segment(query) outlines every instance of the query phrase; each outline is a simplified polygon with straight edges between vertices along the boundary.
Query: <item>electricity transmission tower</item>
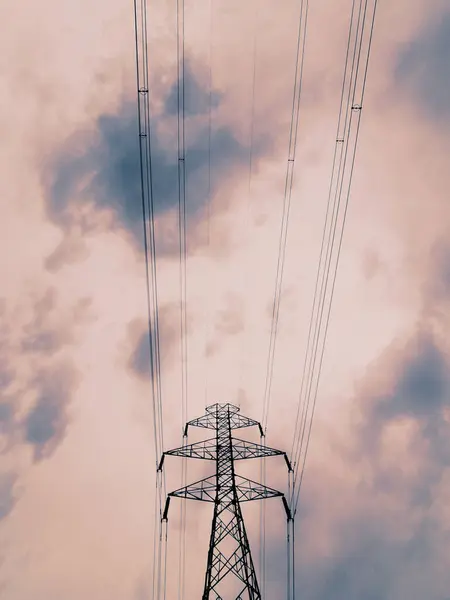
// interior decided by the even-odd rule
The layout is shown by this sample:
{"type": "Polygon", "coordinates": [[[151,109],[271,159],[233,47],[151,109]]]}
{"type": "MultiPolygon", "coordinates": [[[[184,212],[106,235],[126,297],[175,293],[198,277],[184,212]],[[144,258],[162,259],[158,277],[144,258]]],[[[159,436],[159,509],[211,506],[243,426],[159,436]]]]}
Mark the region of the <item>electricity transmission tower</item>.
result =
{"type": "Polygon", "coordinates": [[[203,595],[201,600],[221,600],[233,597],[237,600],[262,600],[261,592],[259,587],[240,504],[252,500],[263,500],[274,497],[281,497],[286,511],[288,522],[291,518],[290,508],[283,493],[236,474],[235,469],[235,460],[283,455],[290,472],[292,469],[286,453],[263,445],[232,437],[232,430],[252,426],[259,427],[261,436],[264,435],[261,425],[256,421],[239,414],[240,408],[228,403],[208,406],[204,415],[188,422],[183,435],[187,436],[188,427],[193,426],[215,430],[215,437],[165,452],[161,459],[158,470],[162,469],[165,455],[211,460],[215,461],[216,471],[213,475],[169,493],[162,519],[167,521],[170,499],[173,497],[214,503],[214,508],[203,595]]]}

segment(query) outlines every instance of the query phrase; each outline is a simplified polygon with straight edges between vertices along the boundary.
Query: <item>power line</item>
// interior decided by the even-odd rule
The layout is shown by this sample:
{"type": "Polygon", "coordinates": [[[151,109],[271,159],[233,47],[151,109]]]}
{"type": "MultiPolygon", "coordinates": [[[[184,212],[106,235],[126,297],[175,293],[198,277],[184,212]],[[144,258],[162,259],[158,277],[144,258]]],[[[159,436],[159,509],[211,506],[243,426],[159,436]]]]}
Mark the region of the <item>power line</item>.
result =
{"type": "Polygon", "coordinates": [[[274,296],[272,310],[272,315],[264,394],[262,423],[264,430],[267,428],[273,373],[281,294],[289,220],[291,197],[292,193],[297,140],[304,61],[307,28],[308,6],[308,0],[301,0],[299,24],[297,39],[297,46],[293,96],[290,127],[288,155],[285,182],[281,228],[280,232],[274,296]]]}
{"type": "MultiPolygon", "coordinates": [[[[247,194],[244,221],[245,219],[245,229],[248,231],[250,223],[250,217],[252,201],[252,185],[254,154],[255,120],[256,91],[257,71],[259,10],[259,3],[257,3],[254,13],[253,26],[251,73],[250,108],[249,112],[250,116],[249,139],[248,166],[247,194]]],[[[246,358],[250,353],[248,339],[247,335],[242,346],[239,368],[238,397],[243,389],[243,380],[248,371],[248,367],[246,358]]],[[[251,271],[247,261],[243,261],[241,277],[241,290],[247,290],[251,275],[251,271]]]]}
{"type": "Polygon", "coordinates": [[[177,0],[177,45],[178,107],[177,113],[178,135],[178,181],[179,203],[179,218],[178,222],[179,230],[180,288],[180,328],[182,384],[181,388],[182,402],[182,423],[186,422],[187,418],[188,408],[187,333],[187,317],[186,306],[187,302],[186,275],[187,240],[186,235],[186,165],[185,142],[185,55],[184,24],[185,20],[184,9],[184,0],[177,0]]]}
{"type": "Polygon", "coordinates": [[[334,292],[347,214],[360,128],[361,113],[363,102],[376,14],[377,0],[374,0],[368,34],[364,35],[366,26],[369,0],[361,0],[357,24],[356,36],[349,87],[348,101],[346,107],[348,113],[344,121],[347,127],[343,138],[337,137],[336,144],[344,144],[344,150],[339,165],[335,195],[336,201],[335,217],[329,241],[328,262],[321,288],[323,292],[320,302],[320,309],[312,361],[311,374],[309,378],[305,414],[299,452],[297,453],[294,476],[294,488],[291,507],[294,516],[297,510],[310,439],[324,354],[334,292]],[[314,386],[313,379],[319,345],[319,336],[322,325],[325,308],[325,298],[331,267],[332,250],[334,246],[336,235],[338,215],[342,199],[344,200],[344,206],[340,231],[338,235],[338,243],[329,300],[328,304],[318,367],[314,386]],[[362,81],[358,87],[358,83],[361,79],[360,75],[361,55],[366,36],[368,38],[366,51],[363,61],[363,70],[362,81]],[[312,396],[312,409],[308,427],[305,435],[307,412],[312,396]],[[303,458],[299,475],[301,447],[306,434],[306,440],[303,458]],[[352,127],[354,123],[354,133],[352,138],[352,127]],[[361,16],[361,10],[364,3],[364,8],[361,16]],[[350,168],[345,170],[348,163],[350,168]],[[350,155],[349,163],[346,161],[350,155]],[[347,173],[347,182],[345,177],[347,173]]]}
{"type": "MultiPolygon", "coordinates": [[[[353,79],[356,45],[351,56],[350,54],[354,25],[356,0],[353,0],[351,12],[343,78],[341,89],[340,105],[333,160],[326,212],[322,234],[322,239],[317,270],[311,315],[309,325],[306,350],[302,374],[299,400],[294,431],[294,436],[291,454],[295,465],[297,465],[302,446],[308,409],[306,398],[303,398],[305,382],[310,382],[314,351],[310,353],[311,345],[316,344],[318,331],[320,308],[322,303],[323,289],[331,242],[332,232],[336,214],[336,194],[335,183],[336,173],[340,174],[342,162],[342,143],[347,121],[350,96],[347,96],[347,102],[344,109],[344,100],[346,88],[350,90],[351,86],[347,84],[348,63],[352,62],[350,83],[353,79]],[[343,128],[341,124],[343,117],[345,121],[343,128]],[[337,172],[335,166],[339,164],[337,172]],[[325,242],[327,238],[327,244],[325,250],[325,242]],[[332,206],[333,195],[335,200],[332,206]],[[331,213],[331,221],[328,219],[331,213]],[[320,293],[319,288],[320,279],[320,293]]],[[[361,5],[358,12],[357,28],[359,28],[361,5]]],[[[355,36],[355,45],[357,42],[357,36],[355,36]]]]}
{"type": "MultiPolygon", "coordinates": [[[[181,354],[181,401],[182,405],[181,418],[181,429],[184,430],[184,425],[188,417],[188,377],[187,326],[187,280],[186,263],[187,257],[186,240],[186,172],[185,135],[185,11],[184,0],[177,0],[177,76],[178,88],[177,109],[178,175],[179,209],[179,253],[180,268],[179,272],[180,282],[180,332],[181,354]]],[[[180,510],[180,522],[178,600],[184,600],[185,584],[185,557],[186,535],[186,505],[181,505],[180,510]]],[[[187,464],[185,458],[182,462],[181,484],[185,486],[187,475],[187,464]]]]}
{"type": "MultiPolygon", "coordinates": [[[[213,8],[214,0],[210,0],[209,5],[209,81],[208,108],[208,183],[207,194],[206,217],[207,237],[206,242],[208,259],[210,259],[211,231],[212,171],[212,98],[213,90],[212,67],[213,55],[212,51],[213,31],[213,8]]],[[[210,340],[211,316],[211,308],[210,289],[207,285],[205,296],[205,315],[204,322],[205,334],[204,347],[205,369],[205,390],[204,401],[205,409],[208,403],[209,383],[209,350],[208,345],[210,340]]]]}
{"type": "MultiPolygon", "coordinates": [[[[295,474],[289,485],[288,501],[285,505],[288,515],[288,597],[295,600],[294,516],[297,509],[309,445],[339,260],[353,174],[374,24],[377,0],[374,4],[362,84],[360,71],[368,4],[371,0],[360,0],[355,34],[355,8],[357,0],[353,1],[332,172],[309,330],[307,347],[293,441],[293,455],[295,459],[295,474]],[[354,39],[353,51],[350,57],[352,35],[354,39]],[[311,404],[313,408],[308,422],[308,417],[311,404]],[[326,308],[327,292],[330,299],[326,308]],[[329,293],[330,274],[332,281],[329,293]]],[[[164,455],[163,414],[155,231],[148,73],[146,0],[134,0],[141,192],[143,217],[151,384],[155,450],[156,456],[164,455]]],[[[287,165],[267,367],[261,433],[266,430],[268,418],[289,218],[294,172],[307,26],[308,0],[302,0],[297,41],[297,50],[287,165]]],[[[178,146],[178,166],[180,262],[180,311],[182,420],[186,423],[188,414],[187,296],[186,263],[187,259],[186,216],[185,93],[184,0],[177,0],[178,146]]],[[[166,485],[164,472],[159,472],[156,479],[155,526],[153,562],[153,598],[166,597],[167,561],[167,510],[162,508],[166,485]]],[[[209,247],[210,239],[212,92],[212,23],[213,7],[210,2],[210,37],[208,187],[207,225],[209,247]]],[[[184,600],[185,582],[186,510],[184,502],[181,510],[179,577],[178,598],[184,600]]],[[[256,36],[255,32],[249,164],[249,199],[251,186],[256,66],[256,36]]],[[[261,593],[265,592],[265,513],[262,509],[260,516],[260,541],[261,593]]],[[[232,421],[239,410],[231,405],[215,405],[217,426],[220,412],[229,422],[227,435],[231,438],[232,421]]],[[[187,453],[182,454],[182,488],[187,494],[192,492],[192,486],[187,486],[187,453]]],[[[254,593],[259,594],[252,564],[243,559],[241,566],[249,571],[254,593]]],[[[248,544],[240,524],[236,523],[240,546],[247,552],[248,544]]],[[[263,460],[261,467],[262,489],[269,490],[265,485],[265,445],[260,443],[263,460]]],[[[191,424],[208,427],[212,407],[208,407],[206,415],[191,424]]],[[[222,445],[217,443],[217,461],[221,460],[222,445]]],[[[189,445],[184,433],[183,448],[192,448],[195,444],[189,445]]],[[[236,487],[236,492],[247,493],[247,489],[236,487]]],[[[211,585],[213,568],[209,561],[211,585]]],[[[222,492],[217,485],[217,495],[222,492]]],[[[224,475],[231,476],[228,469],[224,475]]]]}
{"type": "MultiPolygon", "coordinates": [[[[136,78],[138,101],[139,153],[140,157],[140,178],[144,239],[147,308],[148,316],[148,334],[153,423],[155,452],[155,461],[164,449],[163,406],[161,380],[158,292],[156,260],[156,250],[154,220],[154,198],[152,168],[151,126],[149,100],[149,82],[147,28],[147,9],[145,0],[134,0],[135,55],[136,65],[136,78]]],[[[167,539],[163,538],[162,521],[161,522],[163,498],[166,494],[165,485],[165,475],[156,473],[155,508],[152,596],[159,599],[161,588],[165,589],[165,572],[163,554],[167,551],[166,546],[167,539]]]]}

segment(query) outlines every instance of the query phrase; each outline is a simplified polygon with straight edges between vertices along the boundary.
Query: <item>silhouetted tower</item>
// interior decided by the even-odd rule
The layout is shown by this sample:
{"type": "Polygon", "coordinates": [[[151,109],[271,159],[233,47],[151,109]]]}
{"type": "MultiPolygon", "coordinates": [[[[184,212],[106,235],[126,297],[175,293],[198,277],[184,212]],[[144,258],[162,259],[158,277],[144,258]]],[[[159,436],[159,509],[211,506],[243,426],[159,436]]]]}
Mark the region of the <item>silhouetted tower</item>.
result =
{"type": "Polygon", "coordinates": [[[240,409],[232,404],[214,404],[206,408],[206,414],[187,423],[184,431],[186,437],[189,425],[215,430],[215,437],[165,452],[158,467],[161,471],[165,455],[212,460],[216,462],[216,474],[170,493],[167,498],[163,520],[167,520],[170,498],[174,497],[214,503],[214,508],[203,595],[202,600],[258,600],[262,600],[242,513],[240,503],[252,500],[262,500],[274,497],[282,497],[288,520],[292,517],[287,502],[283,493],[236,474],[235,460],[283,455],[291,472],[291,466],[285,452],[248,441],[232,437],[232,430],[252,426],[258,426],[262,437],[264,434],[260,423],[239,414],[240,409]]]}

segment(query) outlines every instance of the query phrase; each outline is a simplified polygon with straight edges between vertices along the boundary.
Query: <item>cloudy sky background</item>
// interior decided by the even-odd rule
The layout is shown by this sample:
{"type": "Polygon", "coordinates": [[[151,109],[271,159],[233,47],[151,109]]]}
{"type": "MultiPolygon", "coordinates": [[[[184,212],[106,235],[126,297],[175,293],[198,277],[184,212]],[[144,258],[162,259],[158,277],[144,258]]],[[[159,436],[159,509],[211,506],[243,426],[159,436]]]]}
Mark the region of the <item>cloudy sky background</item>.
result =
{"type": "MultiPolygon", "coordinates": [[[[0,8],[3,31],[0,41],[1,130],[0,151],[0,337],[0,591],[7,600],[78,599],[139,600],[150,598],[155,465],[149,378],[145,345],[146,304],[140,209],[132,5],[128,2],[43,2],[5,3],[0,8]]],[[[297,523],[297,592],[307,600],[449,600],[449,406],[450,209],[448,205],[450,134],[450,10],[445,0],[379,2],[354,179],[309,457],[297,523]]],[[[241,402],[244,414],[261,419],[288,139],[299,6],[294,0],[247,2],[214,0],[210,30],[209,4],[186,2],[188,231],[189,419],[202,413],[206,402],[241,402]],[[213,94],[211,237],[206,245],[209,43],[211,30],[213,94]],[[249,145],[255,29],[257,42],[253,169],[249,195],[249,145]]],[[[267,442],[289,451],[332,159],[351,2],[312,1],[310,7],[298,149],[267,442]]],[[[166,449],[179,445],[181,432],[180,364],[178,330],[178,260],[176,240],[176,3],[149,4],[151,98],[153,115],[161,333],[166,449]]],[[[199,550],[188,555],[187,599],[201,596],[211,507],[188,506],[188,543],[199,550]]],[[[275,500],[269,502],[267,597],[284,598],[284,514],[275,500]]],[[[179,510],[173,502],[169,532],[170,580],[168,598],[176,598],[179,510]]],[[[286,486],[284,461],[274,459],[267,474],[269,486],[286,486]]],[[[174,458],[166,461],[168,487],[179,487],[180,466],[174,458]]],[[[250,505],[245,512],[254,544],[259,508],[250,505]]],[[[198,464],[190,468],[189,479],[204,472],[198,464]]]]}

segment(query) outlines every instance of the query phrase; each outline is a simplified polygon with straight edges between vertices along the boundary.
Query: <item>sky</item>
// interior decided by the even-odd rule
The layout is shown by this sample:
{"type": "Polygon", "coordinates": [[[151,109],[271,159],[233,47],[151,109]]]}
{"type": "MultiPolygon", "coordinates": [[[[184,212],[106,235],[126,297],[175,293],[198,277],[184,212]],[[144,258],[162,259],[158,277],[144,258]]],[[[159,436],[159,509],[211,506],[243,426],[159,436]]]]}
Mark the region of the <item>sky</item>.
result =
{"type": "MultiPolygon", "coordinates": [[[[133,13],[130,1],[25,2],[1,4],[0,71],[0,282],[0,596],[12,600],[150,600],[156,464],[146,332],[147,316],[140,194],[133,13]]],[[[379,0],[354,175],[308,458],[296,522],[296,597],[311,600],[449,600],[450,396],[450,208],[448,203],[450,135],[450,8],[446,0],[379,0]]],[[[188,419],[202,415],[206,404],[238,402],[244,415],[261,420],[291,115],[299,2],[213,0],[212,4],[185,1],[187,232],[188,419]],[[208,133],[211,71],[211,139],[208,133]]],[[[310,0],[294,179],[267,438],[268,444],[290,452],[333,155],[351,1],[310,0]]],[[[165,450],[179,446],[182,434],[177,225],[176,68],[176,2],[149,2],[149,63],[165,450]]],[[[201,596],[212,507],[191,503],[187,508],[186,600],[201,596]]],[[[267,597],[285,598],[285,518],[280,501],[267,501],[267,597]]],[[[180,503],[172,502],[169,521],[168,600],[177,598],[180,503]]],[[[267,468],[267,484],[286,491],[287,478],[284,460],[275,457],[267,468]]],[[[259,508],[254,504],[243,509],[257,566],[259,508]]],[[[167,489],[180,487],[180,459],[166,459],[167,489]]],[[[202,478],[209,467],[189,465],[188,479],[202,478]]],[[[239,467],[258,478],[258,466],[239,467]]]]}

